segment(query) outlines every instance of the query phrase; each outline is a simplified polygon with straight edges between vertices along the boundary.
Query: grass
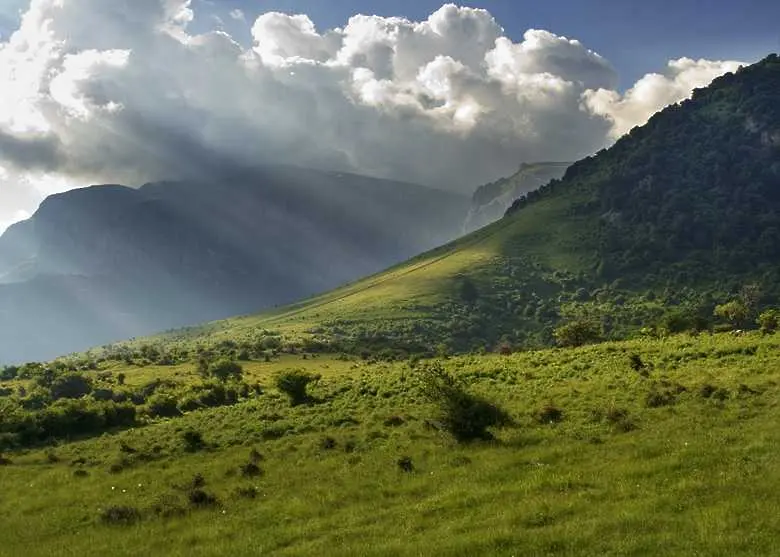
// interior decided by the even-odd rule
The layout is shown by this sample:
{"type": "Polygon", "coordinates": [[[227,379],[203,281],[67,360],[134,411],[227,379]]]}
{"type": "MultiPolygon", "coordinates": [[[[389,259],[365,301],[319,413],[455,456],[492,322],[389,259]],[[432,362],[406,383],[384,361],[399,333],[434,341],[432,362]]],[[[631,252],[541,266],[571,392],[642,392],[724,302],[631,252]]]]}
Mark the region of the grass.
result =
{"type": "MultiPolygon", "coordinates": [[[[496,430],[496,441],[459,445],[427,422],[436,412],[415,387],[419,372],[406,362],[382,363],[286,355],[279,361],[246,363],[244,372],[267,387],[264,394],[236,406],[201,410],[139,428],[5,455],[12,464],[0,467],[1,555],[258,555],[648,555],[767,555],[775,551],[780,523],[780,465],[777,460],[780,376],[780,336],[723,335],[608,343],[571,350],[544,350],[510,355],[462,356],[441,361],[475,393],[496,403],[511,414],[516,425],[496,430]],[[271,387],[274,374],[294,366],[323,375],[311,392],[317,403],[293,406],[271,387]],[[192,506],[187,485],[199,474],[205,483],[199,489],[217,499],[215,506],[192,506]],[[139,521],[107,523],[102,517],[109,508],[137,509],[139,521]],[[192,429],[202,434],[205,447],[193,453],[184,449],[183,433],[192,429]],[[563,418],[553,423],[538,419],[541,411],[558,408],[563,418]],[[649,393],[668,393],[662,405],[648,405],[649,393]],[[402,471],[397,462],[407,456],[413,464],[413,472],[402,471]],[[241,474],[253,458],[262,474],[241,474]],[[639,356],[645,373],[637,371],[632,355],[639,356]]],[[[193,364],[174,367],[120,368],[130,385],[172,376],[183,382],[197,381],[193,364]]]]}

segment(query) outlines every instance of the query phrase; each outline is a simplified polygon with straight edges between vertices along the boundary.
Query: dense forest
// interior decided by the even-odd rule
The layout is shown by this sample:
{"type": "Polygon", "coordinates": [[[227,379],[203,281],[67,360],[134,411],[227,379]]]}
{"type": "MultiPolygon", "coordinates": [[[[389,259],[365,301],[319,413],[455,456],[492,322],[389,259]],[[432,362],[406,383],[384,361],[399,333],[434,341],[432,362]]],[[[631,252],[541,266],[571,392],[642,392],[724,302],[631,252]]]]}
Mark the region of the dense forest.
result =
{"type": "Polygon", "coordinates": [[[580,191],[582,197],[569,208],[572,213],[598,218],[597,271],[603,279],[622,279],[652,287],[660,283],[689,286],[713,282],[713,278],[727,281],[748,275],[776,291],[780,282],[776,261],[780,251],[780,59],[773,54],[757,64],[716,79],[710,87],[696,90],[690,100],[674,105],[655,115],[646,125],[634,129],[611,148],[572,165],[562,180],[554,180],[543,188],[516,201],[507,213],[513,215],[538,199],[580,191]]]}

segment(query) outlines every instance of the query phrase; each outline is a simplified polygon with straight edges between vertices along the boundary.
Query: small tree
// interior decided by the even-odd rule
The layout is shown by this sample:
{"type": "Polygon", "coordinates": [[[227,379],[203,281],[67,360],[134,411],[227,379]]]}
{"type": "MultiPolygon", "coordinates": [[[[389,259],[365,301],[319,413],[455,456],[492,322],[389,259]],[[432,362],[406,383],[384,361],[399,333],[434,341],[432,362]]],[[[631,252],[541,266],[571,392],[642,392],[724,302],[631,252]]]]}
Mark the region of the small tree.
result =
{"type": "Polygon", "coordinates": [[[56,400],[63,398],[77,399],[89,394],[92,390],[92,385],[89,379],[78,373],[70,373],[56,377],[51,383],[50,391],[53,399],[56,400]]]}
{"type": "Polygon", "coordinates": [[[489,440],[494,437],[488,428],[508,425],[512,423],[510,416],[502,409],[489,401],[465,391],[461,384],[451,375],[444,370],[440,363],[436,362],[423,368],[419,375],[420,387],[424,396],[439,406],[440,415],[438,420],[441,424],[443,429],[449,433],[460,443],[476,440],[489,440]]]}
{"type": "Polygon", "coordinates": [[[576,347],[601,341],[601,333],[599,325],[595,321],[584,319],[578,319],[573,321],[566,323],[555,329],[553,335],[558,345],[564,347],[576,347]]]}
{"type": "Polygon", "coordinates": [[[15,366],[4,366],[0,372],[0,381],[9,381],[14,379],[18,376],[19,368],[15,366]]]}
{"type": "Polygon", "coordinates": [[[288,370],[280,373],[276,378],[276,388],[288,396],[293,406],[303,404],[311,400],[307,390],[309,384],[320,379],[320,376],[306,372],[302,370],[288,370]]]}
{"type": "Polygon", "coordinates": [[[221,359],[208,366],[208,375],[217,379],[222,382],[226,382],[231,379],[236,380],[240,380],[243,376],[243,369],[241,365],[234,361],[227,359],[221,359]]]}
{"type": "Polygon", "coordinates": [[[468,304],[472,304],[477,301],[479,295],[478,290],[473,280],[468,277],[463,277],[460,282],[459,289],[459,295],[462,301],[468,304]]]}
{"type": "Polygon", "coordinates": [[[717,318],[724,320],[731,324],[734,327],[741,327],[747,322],[749,314],[749,310],[741,300],[733,300],[723,304],[719,305],[715,307],[714,314],[717,318]]]}
{"type": "Polygon", "coordinates": [[[776,309],[768,309],[761,313],[757,319],[757,323],[762,333],[767,334],[775,333],[780,327],[780,310],[776,309]]]}

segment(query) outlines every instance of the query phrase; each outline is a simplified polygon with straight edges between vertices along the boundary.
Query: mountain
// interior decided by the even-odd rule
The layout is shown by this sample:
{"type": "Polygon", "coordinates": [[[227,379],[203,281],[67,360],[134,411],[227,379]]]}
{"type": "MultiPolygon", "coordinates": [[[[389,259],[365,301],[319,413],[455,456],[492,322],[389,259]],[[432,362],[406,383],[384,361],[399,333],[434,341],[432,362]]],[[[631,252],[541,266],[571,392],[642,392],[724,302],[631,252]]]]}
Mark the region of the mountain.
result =
{"type": "Polygon", "coordinates": [[[0,360],[40,359],[110,341],[283,304],[329,289],[392,264],[456,237],[468,205],[467,198],[420,186],[347,174],[278,166],[225,176],[217,183],[201,181],[151,183],[136,189],[111,184],[75,190],[46,199],[31,219],[10,227],[0,240],[0,360]]]}
{"type": "Polygon", "coordinates": [[[542,162],[538,163],[522,163],[517,173],[511,176],[480,186],[475,192],[472,198],[472,204],[463,227],[466,232],[471,232],[492,223],[501,218],[516,199],[547,184],[552,180],[561,178],[572,163],[568,162],[542,162]]]}
{"type": "Polygon", "coordinates": [[[555,328],[570,322],[586,322],[593,338],[623,338],[644,328],[669,331],[712,327],[715,305],[734,299],[747,306],[738,322],[751,326],[757,309],[780,300],[780,119],[780,59],[774,54],[759,63],[719,78],[683,103],[670,106],[602,152],[571,165],[562,178],[518,199],[500,221],[450,244],[351,285],[275,312],[239,319],[163,338],[164,343],[196,337],[254,343],[260,330],[276,331],[291,344],[336,350],[443,351],[545,346],[555,342],[555,328]]]}

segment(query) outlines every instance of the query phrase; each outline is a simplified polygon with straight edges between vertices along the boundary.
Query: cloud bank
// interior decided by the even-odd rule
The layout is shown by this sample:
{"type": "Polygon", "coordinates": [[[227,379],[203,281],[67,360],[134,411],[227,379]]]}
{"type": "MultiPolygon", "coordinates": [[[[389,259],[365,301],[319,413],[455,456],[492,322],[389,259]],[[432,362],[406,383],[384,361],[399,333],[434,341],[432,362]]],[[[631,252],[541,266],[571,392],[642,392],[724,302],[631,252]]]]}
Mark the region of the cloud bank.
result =
{"type": "Polygon", "coordinates": [[[237,24],[251,27],[252,45],[243,45],[221,30],[196,35],[188,29],[194,15],[190,0],[32,0],[17,31],[0,46],[0,224],[31,210],[44,194],[95,182],[136,184],[154,180],[201,175],[204,171],[258,163],[284,163],[357,172],[463,191],[512,171],[524,160],[573,160],[595,152],[666,105],[681,100],[722,73],[736,69],[737,62],[673,60],[662,74],[648,74],[624,93],[617,92],[617,74],[608,61],[579,42],[544,30],[528,30],[518,43],[511,40],[488,11],[446,4],[424,21],[356,15],[341,28],[319,31],[308,16],[266,13],[250,23],[237,11],[229,15],[237,24]]]}

